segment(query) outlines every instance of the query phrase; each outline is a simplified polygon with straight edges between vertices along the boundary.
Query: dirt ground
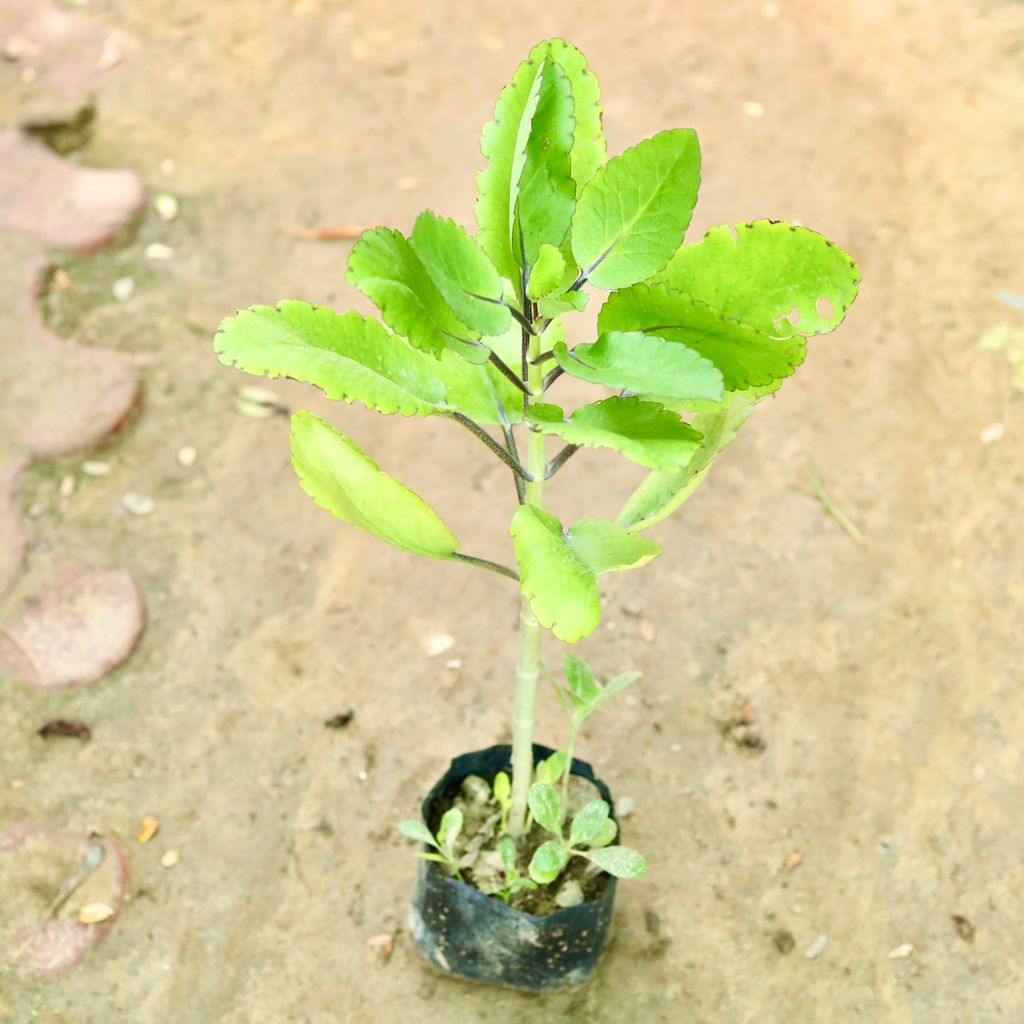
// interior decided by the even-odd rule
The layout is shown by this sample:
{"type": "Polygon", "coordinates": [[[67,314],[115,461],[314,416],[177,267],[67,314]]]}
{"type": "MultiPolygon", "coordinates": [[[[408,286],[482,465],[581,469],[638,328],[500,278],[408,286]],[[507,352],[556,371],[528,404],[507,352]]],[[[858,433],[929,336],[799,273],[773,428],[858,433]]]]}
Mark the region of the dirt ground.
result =
{"type": "MultiPolygon", "coordinates": [[[[73,285],[52,317],[59,332],[130,354],[145,372],[144,408],[109,450],[110,476],[84,479],[62,513],[57,482],[81,460],[36,465],[21,482],[19,506],[38,505],[24,579],[32,581],[58,550],[131,571],[147,597],[148,629],[128,664],[92,688],[41,696],[0,671],[0,821],[28,816],[70,832],[99,825],[127,846],[133,897],[109,938],[66,977],[42,983],[0,974],[0,1021],[282,1024],[518,1021],[983,1024],[1024,1020],[1021,640],[1024,635],[1024,401],[1002,356],[976,351],[984,329],[1022,317],[996,295],[1024,292],[1020,148],[1024,138],[1024,5],[1006,0],[780,0],[482,4],[231,0],[91,0],[79,9],[114,34],[125,54],[106,82],[83,164],[128,168],[180,198],[180,217],[166,225],[151,210],[126,244],[65,265],[73,285]],[[598,978],[581,992],[536,999],[435,976],[416,958],[404,923],[415,861],[396,829],[454,754],[509,738],[516,591],[496,576],[404,555],[332,520],[298,490],[288,458],[287,421],[240,417],[231,401],[244,377],[217,364],[209,340],[220,318],[243,306],[291,297],[368,310],[342,279],[348,244],[295,240],[280,226],[384,222],[406,230],[425,206],[471,224],[480,131],[499,89],[536,39],[557,33],[578,43],[601,79],[612,153],[663,127],[695,127],[704,151],[703,189],[691,231],[766,216],[796,220],[825,232],[857,258],[865,283],[840,334],[813,340],[806,366],[756,417],[685,511],[652,531],[667,553],[643,571],[608,580],[604,625],[581,649],[605,673],[642,668],[635,696],[592,722],[579,751],[633,808],[623,832],[650,860],[648,879],[621,885],[614,938],[598,978]],[[809,464],[866,537],[856,544],[811,494],[809,464]],[[34,730],[52,716],[87,720],[93,742],[41,741],[34,730]],[[742,747],[724,725],[748,703],[765,750],[742,747]],[[155,498],[152,516],[126,517],[119,499],[129,489],[155,498]],[[161,818],[159,837],[142,847],[133,838],[143,814],[161,818]],[[429,658],[424,639],[441,631],[456,638],[450,653],[429,658]],[[142,256],[152,240],[172,245],[176,258],[159,264],[142,256]],[[113,300],[110,283],[129,274],[137,285],[128,303],[113,300]],[[387,931],[398,936],[389,962],[366,939],[387,931]],[[351,704],[356,718],[342,731],[322,723],[351,704]],[[191,469],[174,457],[184,444],[199,450],[191,469]],[[994,422],[1005,434],[989,445],[980,436],[994,422]]],[[[301,385],[271,384],[287,403],[325,413],[435,506],[472,553],[508,559],[512,487],[470,435],[441,420],[401,421],[322,401],[301,385]]],[[[613,514],[640,475],[600,452],[578,455],[550,491],[561,518],[613,514]]],[[[557,746],[564,734],[556,704],[545,697],[538,738],[557,746]]]]}

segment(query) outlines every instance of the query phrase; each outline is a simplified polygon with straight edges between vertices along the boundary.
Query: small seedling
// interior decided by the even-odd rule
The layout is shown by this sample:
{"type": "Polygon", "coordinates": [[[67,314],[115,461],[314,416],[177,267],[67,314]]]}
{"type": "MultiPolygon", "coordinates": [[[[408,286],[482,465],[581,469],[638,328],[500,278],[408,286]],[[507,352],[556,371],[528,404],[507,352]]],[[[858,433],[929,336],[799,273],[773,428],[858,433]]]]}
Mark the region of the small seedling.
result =
{"type": "Polygon", "coordinates": [[[509,812],[511,808],[511,783],[507,772],[500,771],[494,778],[492,786],[492,793],[495,800],[498,804],[501,812],[499,831],[503,833],[507,830],[509,812]]]}
{"type": "Polygon", "coordinates": [[[442,817],[435,838],[421,821],[411,819],[400,822],[397,828],[409,839],[433,847],[436,852],[418,851],[416,855],[423,859],[445,864],[456,878],[462,882],[463,878],[454,853],[454,843],[463,830],[463,814],[459,808],[449,808],[442,817]]]}
{"type": "Polygon", "coordinates": [[[491,890],[490,895],[496,895],[508,904],[513,896],[520,891],[536,889],[538,883],[530,878],[522,876],[519,872],[516,864],[517,854],[515,841],[508,835],[501,837],[498,848],[503,867],[504,877],[504,885],[491,890]]]}

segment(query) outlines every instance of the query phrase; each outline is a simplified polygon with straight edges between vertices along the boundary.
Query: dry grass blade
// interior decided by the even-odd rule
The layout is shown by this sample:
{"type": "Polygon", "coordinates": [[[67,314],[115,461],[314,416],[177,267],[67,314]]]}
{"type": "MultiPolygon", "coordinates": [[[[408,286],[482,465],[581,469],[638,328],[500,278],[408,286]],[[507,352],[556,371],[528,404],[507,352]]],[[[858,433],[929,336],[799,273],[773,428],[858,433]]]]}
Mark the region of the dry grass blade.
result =
{"type": "Polygon", "coordinates": [[[809,473],[814,493],[828,514],[834,518],[845,531],[858,543],[864,543],[863,534],[836,503],[832,499],[827,492],[819,475],[814,467],[810,465],[809,473]]]}

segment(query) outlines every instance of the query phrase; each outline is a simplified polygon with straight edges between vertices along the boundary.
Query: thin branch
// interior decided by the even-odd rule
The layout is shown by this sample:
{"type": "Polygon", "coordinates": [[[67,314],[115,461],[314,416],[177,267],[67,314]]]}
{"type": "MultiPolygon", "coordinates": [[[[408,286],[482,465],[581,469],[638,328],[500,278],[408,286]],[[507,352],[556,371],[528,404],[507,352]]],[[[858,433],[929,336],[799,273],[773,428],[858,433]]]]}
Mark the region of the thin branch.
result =
{"type": "Polygon", "coordinates": [[[550,479],[581,446],[568,444],[559,451],[549,463],[545,473],[544,480],[550,479]]]}
{"type": "Polygon", "coordinates": [[[532,326],[520,310],[503,299],[496,299],[463,289],[467,295],[476,299],[507,308],[513,317],[532,334],[533,330],[532,326]]]}
{"type": "Polygon", "coordinates": [[[533,482],[533,477],[513,456],[487,433],[481,426],[464,414],[453,411],[444,411],[436,414],[456,421],[465,427],[479,439],[503,462],[516,474],[528,482],[533,482]]]}
{"type": "Polygon", "coordinates": [[[535,358],[530,360],[530,365],[536,366],[540,365],[549,360],[556,358],[553,351],[546,351],[548,352],[543,352],[535,358]]]}
{"type": "Polygon", "coordinates": [[[517,389],[523,392],[524,396],[528,397],[532,395],[531,391],[519,376],[509,367],[504,362],[496,352],[490,349],[489,360],[517,389]]]}
{"type": "Polygon", "coordinates": [[[473,556],[457,553],[455,553],[449,556],[450,559],[492,571],[518,582],[520,577],[515,571],[507,567],[491,561],[473,556]]]}
{"type": "MultiPolygon", "coordinates": [[[[517,447],[513,431],[502,408],[498,410],[502,418],[502,429],[508,451],[518,463],[519,459],[517,447]]],[[[525,483],[522,477],[518,474],[513,474],[516,489],[518,504],[525,504],[525,483]]]]}
{"type": "Polygon", "coordinates": [[[565,372],[563,366],[557,366],[543,378],[542,386],[542,390],[546,391],[557,378],[565,372]]]}

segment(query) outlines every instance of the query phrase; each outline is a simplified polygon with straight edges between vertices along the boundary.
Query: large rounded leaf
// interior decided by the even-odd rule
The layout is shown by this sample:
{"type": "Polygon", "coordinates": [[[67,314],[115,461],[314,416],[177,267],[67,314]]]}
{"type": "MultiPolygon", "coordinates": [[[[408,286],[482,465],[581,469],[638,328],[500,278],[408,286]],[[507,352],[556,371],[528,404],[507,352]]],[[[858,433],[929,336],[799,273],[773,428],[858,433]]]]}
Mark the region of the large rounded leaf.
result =
{"type": "Polygon", "coordinates": [[[661,132],[609,161],[582,192],[572,221],[572,252],[592,284],[603,289],[617,289],[640,281],[662,269],[681,243],[695,204],[700,180],[700,153],[696,134],[687,128],[661,132]]]}
{"type": "Polygon", "coordinates": [[[382,470],[354,442],[328,423],[309,412],[302,411],[293,415],[291,441],[292,460],[303,488],[316,503],[337,517],[375,535],[393,546],[411,552],[437,558],[447,558],[455,553],[459,543],[432,509],[420,497],[382,470]]]}
{"type": "Polygon", "coordinates": [[[815,231],[781,222],[762,220],[736,225],[735,229],[723,226],[711,228],[699,243],[682,246],[664,269],[649,283],[662,283],[682,291],[736,319],[777,335],[815,335],[829,332],[838,327],[857,294],[860,275],[853,261],[843,250],[815,231]]]}
{"type": "Polygon", "coordinates": [[[330,309],[288,299],[275,306],[255,306],[223,321],[213,344],[222,363],[271,378],[284,376],[317,386],[331,399],[360,402],[385,414],[428,415],[445,401],[445,387],[435,368],[436,363],[410,348],[404,341],[388,332],[379,322],[350,311],[341,315],[330,309]]]}

